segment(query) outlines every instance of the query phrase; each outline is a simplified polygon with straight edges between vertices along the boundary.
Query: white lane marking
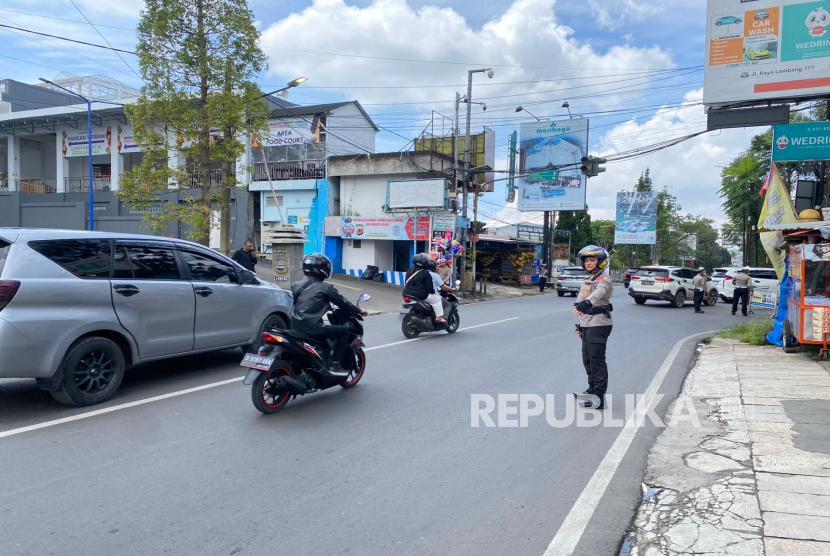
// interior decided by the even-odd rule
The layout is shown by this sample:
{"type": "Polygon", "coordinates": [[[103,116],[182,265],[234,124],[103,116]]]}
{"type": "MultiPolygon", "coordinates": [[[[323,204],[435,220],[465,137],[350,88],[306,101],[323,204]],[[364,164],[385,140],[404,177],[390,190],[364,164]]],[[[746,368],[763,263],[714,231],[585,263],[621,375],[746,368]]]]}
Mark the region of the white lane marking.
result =
{"type": "MultiPolygon", "coordinates": [[[[3,438],[88,418],[175,397],[241,381],[245,378],[241,376],[234,378],[174,392],[113,406],[76,415],[0,432],[0,438],[3,438]]],[[[365,349],[367,351],[385,348],[426,338],[424,337],[390,343],[365,349]]],[[[519,317],[510,318],[460,329],[459,330],[468,330],[501,323],[518,319],[519,317]]]]}
{"type": "Polygon", "coordinates": [[[84,413],[68,417],[40,423],[15,429],[0,432],[0,438],[11,436],[40,429],[91,417],[162,400],[241,381],[245,377],[237,377],[235,378],[191,388],[123,404],[84,413]]]}
{"type": "MultiPolygon", "coordinates": [[[[370,351],[403,344],[426,339],[427,338],[436,337],[434,336],[421,336],[421,337],[399,341],[372,347],[366,348],[363,351],[370,351]]],[[[492,325],[510,321],[518,319],[520,317],[515,317],[472,326],[464,328],[459,328],[458,332],[492,325]]]]}
{"type": "Polygon", "coordinates": [[[343,287],[349,289],[360,291],[362,291],[366,288],[360,288],[351,286],[338,282],[331,280],[329,282],[339,287],[343,287]]]}
{"type": "Polygon", "coordinates": [[[645,417],[645,409],[649,407],[684,343],[693,338],[717,332],[717,331],[699,333],[682,338],[674,346],[655,375],[630,418],[577,500],[545,552],[543,556],[571,556],[582,536],[586,527],[641,425],[645,417]]]}

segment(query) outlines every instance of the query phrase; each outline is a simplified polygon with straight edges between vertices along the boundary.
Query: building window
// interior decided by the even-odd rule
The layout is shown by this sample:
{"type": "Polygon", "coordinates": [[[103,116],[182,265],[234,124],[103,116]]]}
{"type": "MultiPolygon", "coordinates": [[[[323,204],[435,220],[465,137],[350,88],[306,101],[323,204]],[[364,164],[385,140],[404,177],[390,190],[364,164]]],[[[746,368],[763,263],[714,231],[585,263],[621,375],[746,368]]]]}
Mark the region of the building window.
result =
{"type": "Polygon", "coordinates": [[[360,248],[361,248],[361,240],[353,240],[353,248],[357,249],[360,248]]]}

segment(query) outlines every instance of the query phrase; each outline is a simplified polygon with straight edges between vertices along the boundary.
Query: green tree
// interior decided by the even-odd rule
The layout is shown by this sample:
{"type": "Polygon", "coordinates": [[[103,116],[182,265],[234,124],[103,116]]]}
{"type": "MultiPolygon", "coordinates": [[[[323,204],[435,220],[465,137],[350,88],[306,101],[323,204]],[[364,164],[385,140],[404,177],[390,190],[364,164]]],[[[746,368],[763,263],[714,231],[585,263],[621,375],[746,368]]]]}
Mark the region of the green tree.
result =
{"type": "Polygon", "coordinates": [[[594,244],[604,248],[609,251],[613,250],[615,231],[615,222],[612,220],[594,220],[590,222],[591,232],[594,244]]]}
{"type": "Polygon", "coordinates": [[[186,225],[188,238],[208,245],[213,207],[220,207],[221,250],[228,252],[230,190],[236,185],[234,162],[244,151],[245,143],[240,139],[265,129],[268,108],[253,78],[266,68],[266,59],[258,44],[259,34],[254,25],[246,0],[146,0],[137,29],[138,43],[136,48],[141,77],[145,82],[137,102],[124,107],[138,141],[145,155],[141,164],[125,173],[118,196],[132,208],[144,211],[144,225],[163,234],[171,221],[186,225]],[[200,195],[188,194],[184,203],[164,203],[160,212],[153,214],[146,211],[147,206],[157,203],[159,194],[189,187],[194,184],[201,187],[200,195]],[[179,150],[196,171],[192,177],[185,166],[168,163],[168,150],[179,150]],[[215,184],[210,179],[211,170],[221,170],[221,179],[215,184]]]}
{"type": "Polygon", "coordinates": [[[650,175],[650,168],[647,167],[643,173],[642,172],[635,186],[635,191],[642,192],[653,191],[653,182],[650,175]]]}
{"type": "MultiPolygon", "coordinates": [[[[571,232],[571,251],[569,254],[570,259],[574,260],[576,254],[579,250],[593,242],[593,238],[591,224],[591,219],[586,206],[586,210],[576,211],[560,211],[556,225],[556,229],[571,232]]],[[[557,237],[554,242],[556,243],[565,239],[564,237],[557,237]]]]}

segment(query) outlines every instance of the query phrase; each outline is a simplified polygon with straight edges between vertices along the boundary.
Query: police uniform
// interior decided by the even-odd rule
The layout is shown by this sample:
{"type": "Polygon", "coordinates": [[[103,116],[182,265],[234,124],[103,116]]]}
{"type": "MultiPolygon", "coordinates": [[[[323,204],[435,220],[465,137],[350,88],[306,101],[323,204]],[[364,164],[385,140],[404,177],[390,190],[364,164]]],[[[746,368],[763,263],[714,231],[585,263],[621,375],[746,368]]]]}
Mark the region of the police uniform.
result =
{"type": "Polygon", "coordinates": [[[694,294],[694,308],[696,313],[704,313],[701,309],[701,304],[703,300],[706,288],[706,278],[701,272],[693,278],[694,294]]]}
{"type": "Polygon", "coordinates": [[[737,310],[739,298],[741,301],[741,308],[743,316],[747,316],[747,307],[749,295],[752,285],[752,280],[747,270],[743,270],[737,274],[733,280],[735,287],[733,295],[731,315],[735,315],[737,310]]]}
{"type": "MultiPolygon", "coordinates": [[[[611,332],[613,323],[609,313],[600,313],[596,314],[584,314],[578,317],[581,333],[583,363],[587,374],[589,386],[588,392],[594,394],[602,400],[607,389],[608,379],[608,373],[606,361],[606,344],[611,332]]],[[[577,298],[577,303],[584,301],[590,302],[593,310],[608,306],[613,292],[613,283],[608,273],[603,272],[598,275],[585,280],[577,298]]]]}

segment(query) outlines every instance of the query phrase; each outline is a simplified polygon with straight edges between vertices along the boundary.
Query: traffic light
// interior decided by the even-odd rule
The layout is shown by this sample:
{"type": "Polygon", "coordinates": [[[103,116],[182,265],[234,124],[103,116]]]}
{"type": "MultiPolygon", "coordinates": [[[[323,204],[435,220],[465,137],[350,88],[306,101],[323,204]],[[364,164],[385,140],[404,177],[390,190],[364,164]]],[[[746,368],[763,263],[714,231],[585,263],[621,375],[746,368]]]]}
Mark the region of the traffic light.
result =
{"type": "Polygon", "coordinates": [[[587,177],[596,177],[600,173],[605,172],[606,168],[600,166],[600,164],[606,164],[607,159],[590,155],[589,156],[581,158],[581,165],[580,169],[582,174],[587,177]]]}

